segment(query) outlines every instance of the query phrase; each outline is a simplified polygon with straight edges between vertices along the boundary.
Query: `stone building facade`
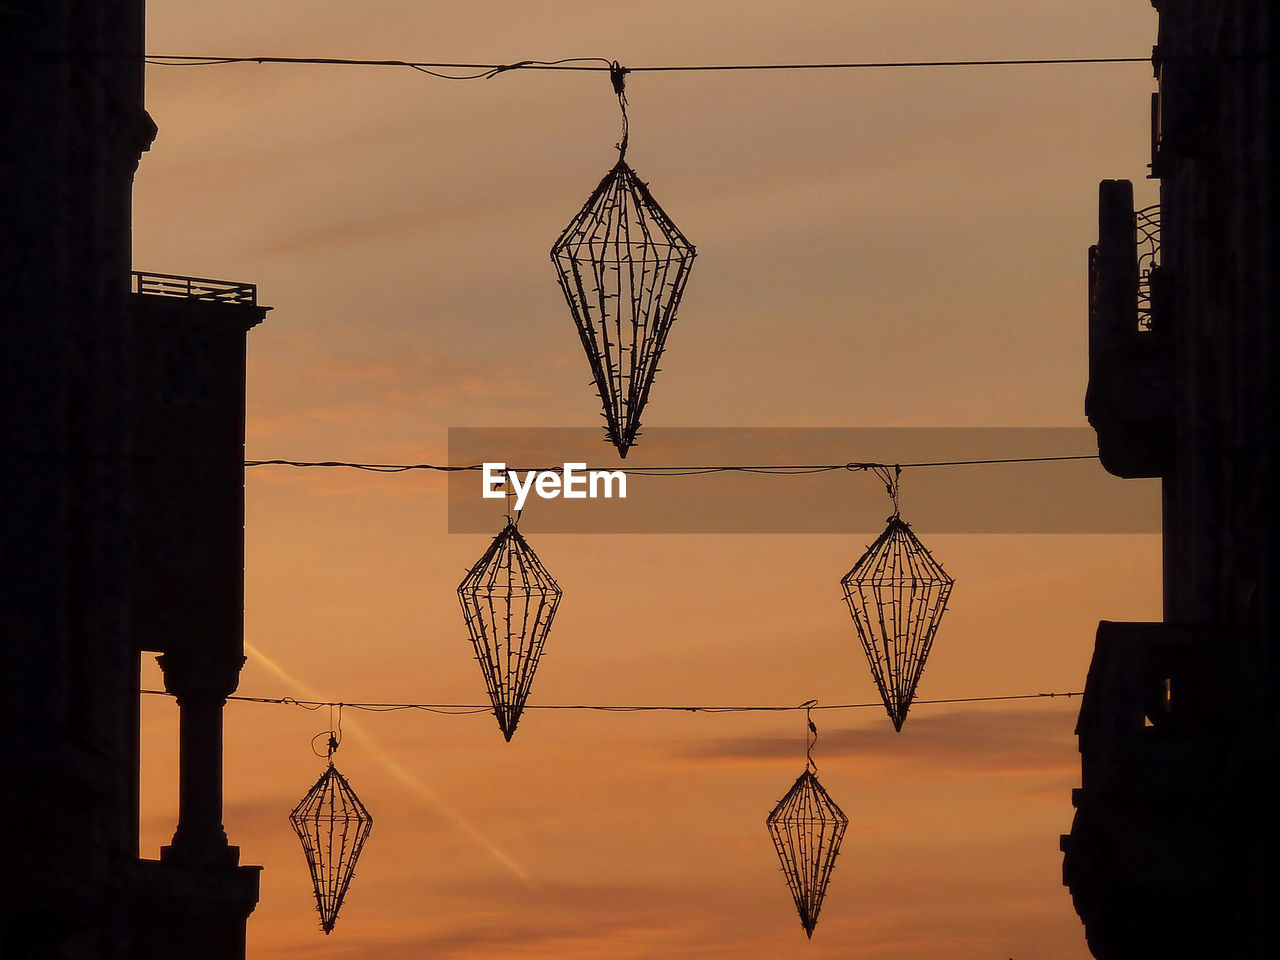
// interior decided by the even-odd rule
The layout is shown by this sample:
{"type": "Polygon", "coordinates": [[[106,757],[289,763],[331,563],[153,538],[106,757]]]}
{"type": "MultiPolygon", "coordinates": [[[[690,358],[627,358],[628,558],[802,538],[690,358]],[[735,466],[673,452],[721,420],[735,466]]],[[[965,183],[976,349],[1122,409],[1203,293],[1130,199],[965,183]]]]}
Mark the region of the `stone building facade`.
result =
{"type": "Polygon", "coordinates": [[[244,956],[245,922],[257,900],[258,868],[241,866],[221,824],[221,729],[223,698],[235,688],[243,656],[243,510],[245,333],[265,316],[253,286],[135,273],[131,263],[131,200],[134,171],[157,130],[143,107],[143,0],[6,0],[0,7],[0,596],[0,767],[5,781],[0,793],[0,957],[60,960],[233,960],[244,956]],[[155,861],[139,857],[139,675],[143,653],[158,654],[180,710],[180,812],[173,841],[155,861]]]}
{"type": "Polygon", "coordinates": [[[1121,477],[1160,477],[1163,489],[1164,615],[1162,623],[1100,623],[1078,724],[1083,773],[1071,833],[1063,838],[1064,875],[1096,958],[1183,957],[1253,958],[1272,955],[1280,828],[1274,809],[1280,756],[1280,633],[1277,629],[1276,507],[1277,347],[1272,282],[1274,104],[1270,55],[1274,18],[1270,0],[1159,0],[1150,175],[1159,180],[1159,208],[1134,211],[1131,183],[1105,180],[1100,188],[1099,242],[1090,252],[1090,380],[1086,406],[1106,469],[1121,477]]]}

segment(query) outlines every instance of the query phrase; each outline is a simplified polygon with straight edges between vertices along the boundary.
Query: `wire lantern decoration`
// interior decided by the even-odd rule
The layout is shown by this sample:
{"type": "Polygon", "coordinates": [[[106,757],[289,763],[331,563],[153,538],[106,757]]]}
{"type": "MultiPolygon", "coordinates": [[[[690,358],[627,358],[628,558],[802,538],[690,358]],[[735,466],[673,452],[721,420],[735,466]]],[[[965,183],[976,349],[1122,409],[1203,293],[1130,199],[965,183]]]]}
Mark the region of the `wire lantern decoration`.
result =
{"type": "Polygon", "coordinates": [[[839,849],[848,824],[848,818],[819,782],[812,751],[818,735],[810,711],[817,701],[809,701],[803,705],[806,709],[806,768],[768,816],[766,822],[803,927],[808,937],[812,937],[839,849]]]}
{"type": "Polygon", "coordinates": [[[341,705],[338,706],[338,726],[333,728],[331,711],[331,731],[316,738],[327,736],[326,758],[328,762],[325,771],[292,811],[289,820],[303,847],[313,884],[322,929],[326,935],[332,932],[355,871],[356,864],[372,828],[373,818],[345,778],[336,769],[333,758],[341,740],[341,705]]]}
{"type": "Polygon", "coordinates": [[[517,520],[510,519],[459,585],[458,594],[476,657],[480,664],[497,722],[507,742],[511,740],[529,694],[533,678],[563,592],[517,528],[517,520]]]}
{"type": "Polygon", "coordinates": [[[954,581],[900,517],[898,499],[901,468],[876,467],[872,468],[884,483],[895,508],[884,530],[841,580],[851,616],[867,657],[873,678],[896,731],[900,732],[912,702],[954,581]]]}
{"type": "Polygon", "coordinates": [[[622,112],[623,132],[618,159],[551,247],[551,258],[590,365],[603,408],[607,439],[624,459],[638,436],[641,417],[697,251],[671,220],[625,160],[629,134],[624,85],[626,70],[613,61],[609,74],[622,112]]]}

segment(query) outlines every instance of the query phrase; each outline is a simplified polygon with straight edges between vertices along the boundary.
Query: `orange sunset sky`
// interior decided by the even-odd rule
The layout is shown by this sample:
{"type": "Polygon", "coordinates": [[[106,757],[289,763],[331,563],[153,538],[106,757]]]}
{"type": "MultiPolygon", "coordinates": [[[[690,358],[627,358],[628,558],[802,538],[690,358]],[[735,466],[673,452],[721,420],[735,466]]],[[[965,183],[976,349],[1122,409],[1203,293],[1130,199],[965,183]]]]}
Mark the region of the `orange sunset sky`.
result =
{"type": "MultiPolygon", "coordinates": [[[[803,714],[527,713],[509,745],[490,716],[348,713],[338,763],[376,819],[335,933],[322,936],[301,850],[285,818],[324,766],[308,746],[329,718],[294,707],[233,703],[226,708],[226,830],[247,863],[264,865],[261,901],[248,926],[252,960],[329,957],[345,960],[579,960],[827,958],[1081,960],[1089,955],[1059,870],[1079,767],[1073,731],[1078,700],[917,706],[899,735],[879,708],[817,713],[819,776],[851,820],[813,940],[804,939],[763,820],[804,766],[803,714]]],[[[748,73],[643,73],[630,76],[630,162],[700,252],[643,421],[658,426],[1085,426],[1085,249],[1095,236],[1097,181],[1132,178],[1142,205],[1156,199],[1148,171],[1149,64],[748,73]]],[[[442,463],[449,426],[595,426],[600,419],[585,359],[546,253],[615,158],[620,119],[605,73],[521,72],[462,84],[397,68],[251,65],[147,68],[147,105],[161,132],[135,178],[135,268],[254,282],[273,312],[249,337],[248,457],[442,463]]],[[[1154,40],[1156,16],[1146,0],[831,0],[454,2],[298,0],[150,1],[148,53],[383,58],[492,63],[599,55],[628,65],[1145,56],[1154,40]]],[[[530,535],[565,594],[533,690],[533,703],[843,703],[877,699],[838,582],[878,529],[855,535],[530,535]]],[[[476,702],[485,696],[454,591],[489,537],[448,533],[444,475],[260,468],[247,471],[245,695],[363,701],[476,702]]],[[[1097,621],[1160,617],[1158,536],[933,534],[917,530],[957,582],[918,695],[946,698],[1081,690],[1097,621]]],[[[171,836],[176,812],[176,706],[143,696],[142,855],[151,857],[171,836]]],[[[884,494],[869,477],[845,476],[849,496],[880,507],[884,494]]],[[[787,498],[788,479],[760,479],[761,496],[787,498]]],[[[158,668],[144,660],[144,687],[161,687],[158,668]]],[[[910,473],[903,478],[903,515],[911,516],[910,473]]]]}

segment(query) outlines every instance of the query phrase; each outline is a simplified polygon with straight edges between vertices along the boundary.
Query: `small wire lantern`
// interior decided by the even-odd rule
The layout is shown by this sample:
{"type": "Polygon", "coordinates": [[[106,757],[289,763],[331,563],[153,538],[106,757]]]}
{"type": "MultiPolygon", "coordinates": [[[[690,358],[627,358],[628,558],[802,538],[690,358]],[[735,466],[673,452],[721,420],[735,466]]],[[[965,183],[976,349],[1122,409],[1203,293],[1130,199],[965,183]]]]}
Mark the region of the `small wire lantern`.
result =
{"type": "Polygon", "coordinates": [[[518,530],[515,521],[510,520],[459,585],[458,594],[476,657],[480,664],[496,718],[506,740],[510,741],[518,723],[563,592],[518,530]]]}
{"type": "MultiPolygon", "coordinates": [[[[812,937],[839,849],[848,824],[848,818],[818,780],[811,750],[816,740],[816,728],[809,717],[806,752],[807,760],[806,768],[768,816],[766,822],[803,927],[808,937],[812,937]]],[[[811,701],[804,706],[811,708],[815,703],[811,701]]]]}
{"type": "Polygon", "coordinates": [[[697,251],[671,220],[625,160],[627,141],[626,102],[622,79],[626,71],[614,63],[611,75],[623,114],[624,135],[619,147],[619,158],[551,248],[551,258],[585,350],[603,408],[607,437],[624,459],[639,433],[640,420],[697,251]]]}
{"type": "Polygon", "coordinates": [[[348,782],[336,769],[332,757],[338,745],[340,735],[330,732],[328,743],[328,766],[317,781],[291,812],[289,820],[302,845],[312,879],[322,929],[326,935],[331,933],[354,874],[355,866],[372,828],[373,819],[348,782]]]}
{"type": "Polygon", "coordinates": [[[954,581],[899,516],[897,495],[900,467],[891,475],[883,468],[874,468],[884,481],[895,506],[885,529],[841,580],[847,603],[875,681],[895,730],[900,732],[913,699],[954,581]]]}

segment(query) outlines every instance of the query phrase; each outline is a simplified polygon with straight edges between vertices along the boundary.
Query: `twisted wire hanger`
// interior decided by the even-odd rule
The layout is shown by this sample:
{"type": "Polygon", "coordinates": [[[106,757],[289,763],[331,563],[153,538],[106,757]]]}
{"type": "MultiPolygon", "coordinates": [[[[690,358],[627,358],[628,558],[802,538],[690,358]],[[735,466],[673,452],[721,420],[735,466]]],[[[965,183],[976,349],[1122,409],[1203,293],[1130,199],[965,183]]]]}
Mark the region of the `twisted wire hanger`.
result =
{"type": "Polygon", "coordinates": [[[812,699],[800,705],[806,712],[806,770],[811,774],[816,774],[817,768],[813,755],[813,750],[817,740],[817,730],[811,715],[812,709],[817,706],[818,700],[812,699]]]}
{"type": "Polygon", "coordinates": [[[886,492],[893,504],[893,517],[898,517],[900,512],[899,505],[899,491],[902,469],[901,465],[894,464],[891,471],[889,465],[880,465],[870,465],[870,469],[885,485],[886,492]]]}
{"type": "Polygon", "coordinates": [[[619,161],[624,162],[629,139],[629,120],[627,112],[628,102],[625,91],[625,78],[629,68],[622,67],[618,61],[610,61],[609,74],[612,88],[617,98],[622,117],[622,138],[617,147],[619,151],[619,161]]]}
{"type": "Polygon", "coordinates": [[[340,745],[342,738],[342,712],[344,704],[339,702],[327,704],[329,711],[329,730],[315,735],[311,741],[311,748],[316,756],[324,757],[328,762],[333,767],[333,757],[340,745]],[[324,754],[316,748],[316,742],[322,738],[326,738],[324,754]],[[337,720],[335,725],[335,707],[337,720]]]}

